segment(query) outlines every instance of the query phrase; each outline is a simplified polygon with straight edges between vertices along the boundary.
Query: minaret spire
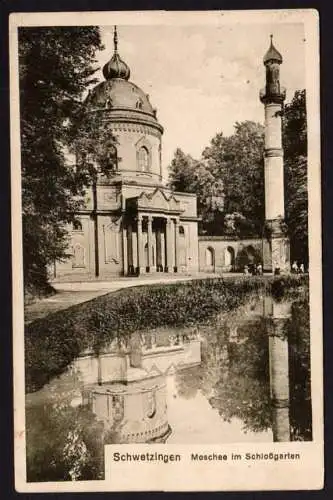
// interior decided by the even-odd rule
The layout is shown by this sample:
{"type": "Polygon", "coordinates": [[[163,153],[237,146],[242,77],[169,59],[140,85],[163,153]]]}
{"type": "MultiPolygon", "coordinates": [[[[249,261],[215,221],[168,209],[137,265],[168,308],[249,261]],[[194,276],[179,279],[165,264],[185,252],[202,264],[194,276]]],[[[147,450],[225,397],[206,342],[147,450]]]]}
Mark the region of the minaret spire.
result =
{"type": "Polygon", "coordinates": [[[114,35],[113,39],[114,43],[114,53],[117,54],[118,52],[117,48],[118,46],[118,40],[117,27],[115,24],[114,29],[114,35]]]}

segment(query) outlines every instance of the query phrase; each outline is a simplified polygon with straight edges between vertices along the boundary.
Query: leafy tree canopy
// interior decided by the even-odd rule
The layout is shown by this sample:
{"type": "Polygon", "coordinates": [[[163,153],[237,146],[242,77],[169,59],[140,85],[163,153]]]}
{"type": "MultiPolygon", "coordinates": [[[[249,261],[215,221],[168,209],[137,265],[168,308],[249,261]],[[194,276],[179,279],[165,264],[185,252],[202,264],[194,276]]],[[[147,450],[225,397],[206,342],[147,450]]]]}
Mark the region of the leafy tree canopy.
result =
{"type": "Polygon", "coordinates": [[[177,190],[196,193],[198,197],[198,212],[202,218],[201,233],[238,235],[242,236],[254,234],[260,231],[264,215],[264,190],[263,165],[264,129],[262,125],[249,121],[235,124],[235,133],[229,137],[225,137],[222,133],[218,133],[212,140],[210,146],[205,149],[200,160],[195,160],[178,149],[170,167],[170,185],[177,190]]]}
{"type": "Polygon", "coordinates": [[[200,228],[202,232],[207,232],[207,228],[213,230],[211,226],[216,224],[223,212],[223,186],[220,179],[215,178],[205,161],[199,161],[194,159],[189,155],[184,154],[182,150],[178,148],[169,168],[170,174],[170,187],[176,191],[194,193],[197,195],[197,200],[198,212],[203,220],[200,228]]]}
{"type": "Polygon", "coordinates": [[[291,255],[292,259],[307,264],[308,260],[308,202],[307,179],[307,131],[306,108],[306,91],[296,91],[291,102],[285,106],[283,116],[283,135],[285,178],[285,191],[286,221],[288,226],[291,245],[291,255]]]}
{"type": "MultiPolygon", "coordinates": [[[[98,27],[52,27],[48,28],[19,28],[19,74],[20,82],[22,190],[23,237],[24,271],[25,289],[31,291],[42,289],[47,283],[47,267],[56,260],[65,257],[68,243],[66,236],[65,224],[72,221],[80,201],[71,195],[80,193],[91,178],[92,171],[91,165],[86,162],[74,166],[65,153],[73,147],[75,131],[78,127],[78,119],[82,120],[83,96],[88,86],[96,82],[94,75],[96,68],[95,52],[103,48],[98,27]]],[[[83,127],[79,128],[82,148],[84,135],[83,127]]]]}

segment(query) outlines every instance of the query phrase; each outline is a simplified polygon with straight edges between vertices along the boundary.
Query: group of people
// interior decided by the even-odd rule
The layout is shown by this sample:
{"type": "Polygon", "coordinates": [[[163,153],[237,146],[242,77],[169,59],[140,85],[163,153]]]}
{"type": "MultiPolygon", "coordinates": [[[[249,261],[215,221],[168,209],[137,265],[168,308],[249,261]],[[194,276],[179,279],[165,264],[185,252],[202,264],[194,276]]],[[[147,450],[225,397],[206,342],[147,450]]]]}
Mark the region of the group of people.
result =
{"type": "Polygon", "coordinates": [[[295,274],[298,273],[303,274],[305,272],[305,268],[303,263],[300,263],[300,265],[298,265],[297,261],[294,261],[291,267],[291,272],[295,274]]]}
{"type": "MultiPolygon", "coordinates": [[[[262,275],[263,273],[263,268],[261,263],[260,262],[258,263],[250,263],[244,266],[244,274],[247,275],[249,274],[254,275],[262,275]]],[[[292,262],[291,271],[294,274],[301,274],[305,273],[305,267],[303,263],[301,263],[298,265],[297,261],[292,262]]],[[[278,272],[274,274],[279,274],[279,272],[278,272]]]]}
{"type": "Polygon", "coordinates": [[[244,266],[244,274],[261,275],[263,274],[263,268],[261,263],[255,264],[257,263],[251,263],[249,264],[244,266]]]}

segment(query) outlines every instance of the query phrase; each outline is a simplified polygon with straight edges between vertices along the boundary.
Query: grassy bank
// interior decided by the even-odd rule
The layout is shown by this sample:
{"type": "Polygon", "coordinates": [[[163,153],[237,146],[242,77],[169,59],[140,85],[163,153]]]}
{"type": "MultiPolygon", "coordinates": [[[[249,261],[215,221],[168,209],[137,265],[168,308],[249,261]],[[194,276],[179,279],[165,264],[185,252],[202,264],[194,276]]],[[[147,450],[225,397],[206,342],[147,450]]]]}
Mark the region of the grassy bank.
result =
{"type": "Polygon", "coordinates": [[[183,326],[202,323],[222,311],[230,311],[242,304],[250,294],[267,292],[273,294],[276,298],[280,298],[307,284],[307,276],[291,276],[285,277],[244,277],[225,280],[218,278],[180,283],[137,287],[101,296],[93,300],[77,305],[35,321],[25,327],[25,351],[26,389],[29,393],[40,388],[52,378],[61,374],[76,356],[89,347],[97,352],[116,337],[127,336],[136,331],[166,326],[183,326]]]}

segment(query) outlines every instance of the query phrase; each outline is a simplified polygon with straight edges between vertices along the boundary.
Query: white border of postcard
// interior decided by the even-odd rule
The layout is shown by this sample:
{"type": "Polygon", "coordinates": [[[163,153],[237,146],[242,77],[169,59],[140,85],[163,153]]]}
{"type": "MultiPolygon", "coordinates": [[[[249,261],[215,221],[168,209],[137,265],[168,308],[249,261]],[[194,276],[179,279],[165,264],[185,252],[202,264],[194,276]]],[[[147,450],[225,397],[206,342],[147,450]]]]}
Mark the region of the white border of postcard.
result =
{"type": "Polygon", "coordinates": [[[11,14],[9,25],[10,47],[10,85],[12,213],[13,283],[14,402],[15,444],[15,487],[18,492],[71,492],[116,491],[222,491],[319,489],[323,487],[324,466],[323,461],[323,367],[322,344],[321,209],[320,160],[319,71],[319,17],[316,10],[302,10],[258,11],[170,12],[159,11],[131,12],[19,13],[11,14]],[[164,24],[181,25],[185,24],[202,25],[269,23],[291,23],[304,22],[305,37],[308,132],[308,151],[310,292],[311,358],[313,418],[313,442],[207,445],[154,445],[153,450],[147,445],[111,445],[106,447],[105,474],[107,479],[99,481],[26,483],[25,441],[24,342],[24,322],[21,215],[20,140],[18,70],[18,26],[94,25],[139,25],[164,24]],[[118,462],[112,459],[113,455],[121,446],[121,452],[127,451],[144,453],[148,451],[181,455],[181,461],[140,463],[118,462]],[[227,460],[192,462],[191,453],[210,454],[215,452],[227,456],[227,460]],[[231,461],[231,453],[268,455],[272,458],[252,460],[231,461]],[[277,460],[273,456],[300,453],[300,460],[286,459],[277,460]]]}

